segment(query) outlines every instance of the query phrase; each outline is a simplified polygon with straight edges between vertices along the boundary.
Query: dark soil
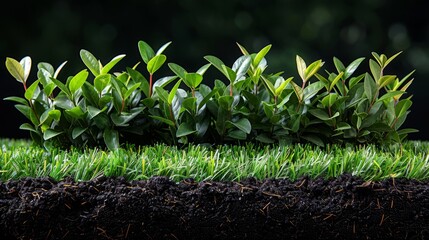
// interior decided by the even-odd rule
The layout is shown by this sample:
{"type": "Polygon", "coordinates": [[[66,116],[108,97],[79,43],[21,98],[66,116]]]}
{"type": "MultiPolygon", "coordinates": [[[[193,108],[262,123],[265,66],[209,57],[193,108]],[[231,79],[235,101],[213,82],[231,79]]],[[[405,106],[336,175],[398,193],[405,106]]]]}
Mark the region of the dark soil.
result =
{"type": "Polygon", "coordinates": [[[155,177],[147,181],[127,181],[122,178],[101,178],[86,182],[77,182],[70,178],[57,182],[50,178],[35,179],[29,178],[18,181],[0,182],[0,239],[187,239],[397,239],[429,239],[429,182],[423,182],[395,179],[378,182],[366,182],[349,174],[331,180],[302,178],[294,182],[278,179],[269,179],[261,181],[249,179],[238,182],[196,182],[191,179],[176,183],[164,177],[155,177]]]}

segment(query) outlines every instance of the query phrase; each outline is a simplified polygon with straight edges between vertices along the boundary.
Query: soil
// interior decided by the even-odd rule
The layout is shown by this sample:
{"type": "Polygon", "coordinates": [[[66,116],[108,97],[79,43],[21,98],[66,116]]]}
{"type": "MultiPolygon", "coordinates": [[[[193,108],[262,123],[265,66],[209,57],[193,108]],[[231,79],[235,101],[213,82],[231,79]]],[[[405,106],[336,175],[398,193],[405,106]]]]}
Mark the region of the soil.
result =
{"type": "Polygon", "coordinates": [[[296,181],[284,179],[268,179],[264,180],[248,179],[237,182],[218,182],[210,181],[198,182],[188,179],[176,183],[165,177],[154,177],[145,181],[128,181],[123,178],[112,178],[102,177],[89,181],[79,182],[69,178],[59,181],[48,178],[28,178],[0,183],[0,239],[188,239],[429,239],[429,183],[402,179],[391,179],[377,182],[365,181],[357,177],[346,174],[334,179],[311,179],[304,176],[296,181]]]}

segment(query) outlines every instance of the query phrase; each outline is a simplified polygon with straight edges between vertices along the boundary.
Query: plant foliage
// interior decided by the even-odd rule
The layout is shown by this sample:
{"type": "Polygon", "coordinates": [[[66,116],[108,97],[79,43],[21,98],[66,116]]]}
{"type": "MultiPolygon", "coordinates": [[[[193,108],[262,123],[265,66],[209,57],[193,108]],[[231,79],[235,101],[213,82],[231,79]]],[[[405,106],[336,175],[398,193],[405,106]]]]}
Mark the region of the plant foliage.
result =
{"type": "Polygon", "coordinates": [[[212,55],[204,56],[205,64],[195,71],[190,71],[175,63],[167,63],[167,57],[164,52],[172,42],[165,43],[156,52],[147,42],[139,41],[138,46],[142,61],[117,73],[111,71],[126,55],[119,55],[104,64],[87,50],[80,50],[80,56],[86,68],[60,81],[59,74],[66,62],[55,69],[51,64],[44,62],[38,64],[37,80],[28,82],[32,61],[28,55],[19,61],[12,58],[6,58],[6,66],[12,77],[22,84],[25,92],[23,97],[8,97],[4,99],[16,102],[16,108],[30,121],[21,125],[21,129],[28,130],[34,142],[46,147],[99,146],[116,149],[125,143],[152,144],[161,142],[174,145],[191,143],[230,144],[249,142],[271,144],[311,143],[317,145],[352,143],[361,144],[372,143],[381,144],[400,143],[416,129],[401,129],[412,104],[411,97],[403,97],[413,80],[411,76],[414,71],[403,77],[386,73],[386,68],[401,52],[389,57],[374,52],[368,62],[370,71],[358,73],[358,69],[366,58],[359,58],[346,65],[337,58],[332,58],[335,69],[331,71],[324,68],[324,61],[320,60],[308,63],[300,56],[296,55],[297,78],[288,74],[267,72],[268,63],[266,57],[271,48],[271,44],[254,53],[237,44],[242,54],[231,65],[212,55]],[[210,68],[221,73],[222,79],[207,79],[203,76],[210,68]],[[162,67],[171,69],[171,76],[158,76],[157,71],[162,67]]]}

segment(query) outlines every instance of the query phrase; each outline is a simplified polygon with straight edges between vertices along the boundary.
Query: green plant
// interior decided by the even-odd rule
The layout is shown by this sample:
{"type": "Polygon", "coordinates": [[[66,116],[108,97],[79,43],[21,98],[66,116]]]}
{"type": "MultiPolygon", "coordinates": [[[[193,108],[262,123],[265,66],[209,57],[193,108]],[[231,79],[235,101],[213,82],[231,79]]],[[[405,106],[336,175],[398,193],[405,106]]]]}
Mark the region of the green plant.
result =
{"type": "Polygon", "coordinates": [[[105,146],[112,150],[120,148],[121,144],[128,143],[151,144],[161,142],[169,144],[206,143],[215,144],[249,142],[269,144],[274,143],[284,144],[309,142],[321,146],[330,143],[383,143],[401,142],[416,129],[401,129],[412,104],[411,97],[401,99],[412,82],[411,76],[414,71],[401,79],[394,75],[385,74],[386,68],[400,53],[388,58],[385,54],[372,53],[373,59],[369,60],[369,72],[354,74],[366,58],[358,58],[346,67],[337,57],[332,58],[336,70],[332,73],[326,69],[321,73],[325,63],[320,59],[307,65],[302,57],[296,56],[297,71],[300,81],[294,82],[294,76],[284,76],[284,72],[272,73],[267,72],[268,63],[266,57],[271,48],[269,44],[256,53],[249,53],[246,48],[238,44],[242,56],[238,57],[230,67],[217,57],[210,55],[204,57],[207,63],[194,72],[189,72],[176,63],[167,63],[173,75],[156,78],[156,72],[165,64],[167,57],[163,53],[172,42],[165,43],[155,52],[151,46],[143,41],[138,41],[138,47],[143,63],[144,72],[139,71],[141,61],[121,72],[110,73],[113,68],[125,55],[118,55],[105,65],[87,50],[80,50],[80,56],[86,68],[62,82],[57,78],[66,61],[55,70],[49,63],[38,63],[37,80],[28,85],[31,66],[31,57],[25,57],[19,62],[12,58],[6,58],[6,66],[12,76],[24,86],[24,97],[8,97],[4,99],[16,102],[16,108],[29,119],[30,123],[25,123],[19,128],[30,131],[33,141],[46,147],[93,146],[105,146]],[[207,79],[203,76],[212,66],[221,73],[225,79],[207,79]],[[203,81],[214,82],[212,89],[203,81]]]}

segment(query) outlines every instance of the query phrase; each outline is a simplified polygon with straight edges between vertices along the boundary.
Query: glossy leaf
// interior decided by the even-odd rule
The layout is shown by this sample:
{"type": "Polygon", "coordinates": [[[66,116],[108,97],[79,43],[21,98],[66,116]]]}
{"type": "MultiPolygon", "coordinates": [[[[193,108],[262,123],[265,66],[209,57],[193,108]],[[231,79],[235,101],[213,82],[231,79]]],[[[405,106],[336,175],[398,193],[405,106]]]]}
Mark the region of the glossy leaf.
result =
{"type": "Polygon", "coordinates": [[[146,64],[155,56],[155,52],[154,51],[147,43],[143,41],[139,41],[138,43],[138,47],[141,57],[146,64]]]}
{"type": "Polygon", "coordinates": [[[176,132],[176,137],[183,137],[192,134],[196,132],[189,123],[188,123],[185,122],[180,124],[176,132]]]}
{"type": "Polygon", "coordinates": [[[24,83],[26,82],[24,70],[23,66],[17,60],[8,57],[7,59],[6,57],[6,62],[5,64],[7,69],[12,76],[19,82],[24,83]]]}
{"type": "Polygon", "coordinates": [[[157,55],[152,58],[147,64],[147,69],[150,74],[154,74],[164,63],[166,60],[166,56],[161,54],[162,55],[157,55]]]}
{"type": "Polygon", "coordinates": [[[119,135],[118,131],[111,129],[105,129],[103,132],[103,138],[105,143],[109,150],[113,151],[119,148],[120,147],[119,140],[119,135]]]}
{"type": "Polygon", "coordinates": [[[80,52],[80,55],[81,59],[86,66],[91,72],[94,76],[98,76],[99,75],[101,71],[101,67],[99,62],[92,53],[84,49],[83,48],[80,52]]]}
{"type": "Polygon", "coordinates": [[[106,74],[121,60],[127,55],[124,54],[120,54],[122,55],[119,55],[115,57],[107,64],[102,68],[100,74],[106,74]]]}
{"type": "Polygon", "coordinates": [[[80,89],[85,82],[88,76],[88,73],[86,69],[82,70],[71,79],[69,85],[69,89],[71,93],[72,94],[73,94],[79,89],[80,89]]]}

